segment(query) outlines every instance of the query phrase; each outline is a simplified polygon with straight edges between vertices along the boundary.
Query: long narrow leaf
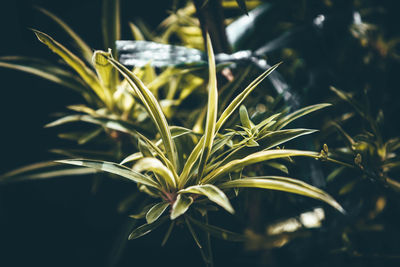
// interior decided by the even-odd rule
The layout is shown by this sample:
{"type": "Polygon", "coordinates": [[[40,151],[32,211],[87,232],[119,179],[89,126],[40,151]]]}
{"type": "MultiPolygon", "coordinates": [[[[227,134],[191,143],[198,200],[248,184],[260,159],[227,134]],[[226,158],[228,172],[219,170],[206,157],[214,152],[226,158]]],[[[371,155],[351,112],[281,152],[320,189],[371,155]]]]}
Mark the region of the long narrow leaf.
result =
{"type": "Polygon", "coordinates": [[[41,8],[38,7],[37,9],[44,14],[50,18],[58,24],[74,41],[75,44],[79,51],[88,63],[92,62],[91,61],[92,55],[92,50],[81,38],[78,34],[74,31],[62,20],[54,14],[51,12],[45,9],[41,8]]]}
{"type": "Polygon", "coordinates": [[[211,151],[213,143],[214,138],[218,107],[218,96],[216,74],[215,62],[213,50],[210,37],[207,33],[206,43],[207,42],[208,61],[209,71],[208,96],[208,102],[206,122],[204,139],[202,151],[202,154],[200,158],[199,168],[198,175],[201,179],[204,169],[204,167],[207,161],[211,151]]]}
{"type": "Polygon", "coordinates": [[[240,105],[244,100],[261,82],[272,72],[282,63],[278,63],[267,70],[259,76],[246,87],[229,105],[223,112],[217,122],[216,127],[216,133],[220,130],[222,126],[231,115],[240,105]]]}
{"type": "Polygon", "coordinates": [[[259,188],[276,190],[288,192],[297,194],[320,200],[330,205],[339,211],[345,213],[344,209],[342,208],[340,204],[335,201],[330,195],[319,189],[300,181],[290,178],[280,177],[270,176],[272,177],[252,178],[245,178],[238,180],[229,181],[221,184],[218,186],[222,189],[237,188],[259,188]]]}
{"type": "Polygon", "coordinates": [[[202,183],[212,183],[217,180],[217,179],[226,175],[230,172],[241,169],[249,165],[273,159],[280,158],[296,156],[305,156],[309,157],[318,158],[320,154],[316,152],[296,150],[282,149],[277,149],[275,150],[270,150],[257,152],[247,156],[245,158],[234,160],[220,167],[213,171],[201,180],[202,183]]]}
{"type": "Polygon", "coordinates": [[[161,107],[157,101],[154,96],[146,86],[134,74],[121,64],[112,58],[107,58],[111,63],[127,80],[133,90],[133,93],[137,95],[140,99],[159,131],[169,160],[176,166],[177,162],[176,155],[175,146],[172,139],[171,133],[169,129],[167,121],[162,111],[161,107]]]}
{"type": "Polygon", "coordinates": [[[79,58],[63,46],[48,35],[44,33],[37,30],[33,30],[38,39],[43,43],[49,47],[52,51],[58,55],[72,68],[77,72],[80,76],[94,91],[99,97],[101,99],[105,102],[105,98],[103,90],[94,72],[87,67],[79,58]]]}
{"type": "Polygon", "coordinates": [[[55,162],[73,165],[86,167],[106,172],[115,174],[128,179],[137,183],[143,184],[153,188],[160,189],[160,186],[154,181],[148,177],[130,169],[122,165],[116,163],[101,161],[94,160],[78,159],[73,159],[71,160],[60,160],[55,162]]]}
{"type": "Polygon", "coordinates": [[[294,112],[290,114],[289,114],[279,121],[276,126],[276,129],[281,129],[293,121],[310,113],[315,111],[326,107],[331,106],[331,104],[327,103],[321,103],[323,104],[318,104],[305,107],[294,112]]]}
{"type": "Polygon", "coordinates": [[[246,240],[246,236],[226,230],[218,227],[207,224],[205,224],[189,216],[186,216],[190,221],[191,222],[203,230],[218,238],[225,240],[236,242],[241,242],[246,240]]]}
{"type": "Polygon", "coordinates": [[[168,217],[166,216],[164,217],[163,217],[153,223],[149,224],[145,224],[139,227],[132,231],[128,238],[129,240],[136,239],[149,233],[154,230],[167,220],[168,217]]]}

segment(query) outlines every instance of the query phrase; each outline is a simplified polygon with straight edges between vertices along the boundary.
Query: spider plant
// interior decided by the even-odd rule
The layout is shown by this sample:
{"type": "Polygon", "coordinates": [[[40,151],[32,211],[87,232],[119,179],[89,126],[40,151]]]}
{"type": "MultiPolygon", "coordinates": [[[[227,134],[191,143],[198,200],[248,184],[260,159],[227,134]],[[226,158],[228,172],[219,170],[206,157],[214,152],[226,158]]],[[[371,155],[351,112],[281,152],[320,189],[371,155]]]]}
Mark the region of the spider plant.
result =
{"type": "MultiPolygon", "coordinates": [[[[136,132],[141,144],[140,151],[123,160],[121,164],[103,161],[84,159],[72,159],[57,161],[61,163],[87,167],[118,175],[137,183],[140,189],[151,197],[158,199],[158,202],[146,207],[141,214],[133,216],[135,218],[146,217],[146,223],[136,229],[129,235],[129,239],[134,239],[145,235],[170,219],[170,227],[163,242],[167,240],[176,221],[184,221],[201,250],[208,244],[201,245],[192,223],[209,233],[228,240],[243,240],[242,236],[207,224],[206,216],[209,202],[216,204],[233,215],[234,211],[228,196],[237,188],[257,188],[277,190],[293,193],[324,201],[339,211],[344,212],[343,208],[329,195],[322,190],[296,179],[277,176],[246,176],[246,167],[255,164],[276,159],[301,156],[317,159],[321,158],[321,154],[317,152],[274,148],[277,146],[296,137],[314,132],[306,129],[281,129],[292,121],[310,112],[327,106],[327,104],[314,105],[284,116],[274,115],[255,125],[248,117],[244,106],[239,110],[242,123],[238,130],[222,133],[224,124],[262,80],[266,78],[279,64],[267,70],[251,83],[228,105],[217,120],[218,96],[215,62],[212,45],[207,35],[207,46],[209,67],[208,96],[207,112],[204,133],[200,135],[180,126],[178,135],[176,127],[169,126],[161,107],[152,93],[136,75],[113,58],[111,54],[103,51],[96,52],[116,68],[131,86],[130,93],[141,100],[158,132],[160,139],[154,142],[141,133],[136,132]],[[195,219],[196,209],[204,215],[203,222],[195,219]],[[234,179],[230,174],[245,169],[243,175],[234,179]],[[132,168],[122,165],[133,161],[135,162],[132,168]],[[243,140],[236,141],[238,136],[243,136],[243,140]]],[[[210,257],[203,251],[206,262],[210,263],[210,257]]]]}

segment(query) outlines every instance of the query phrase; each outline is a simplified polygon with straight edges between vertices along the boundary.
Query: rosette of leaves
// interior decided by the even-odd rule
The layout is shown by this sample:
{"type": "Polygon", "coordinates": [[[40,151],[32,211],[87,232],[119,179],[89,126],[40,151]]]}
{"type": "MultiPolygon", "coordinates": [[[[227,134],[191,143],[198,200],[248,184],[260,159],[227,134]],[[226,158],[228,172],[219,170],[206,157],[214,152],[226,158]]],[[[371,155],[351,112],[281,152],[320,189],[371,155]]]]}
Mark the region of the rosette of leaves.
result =
{"type": "MultiPolygon", "coordinates": [[[[245,237],[208,224],[206,217],[210,204],[215,204],[233,214],[234,210],[228,198],[237,188],[259,188],[284,191],[309,197],[323,201],[340,211],[345,212],[342,208],[330,195],[315,187],[296,179],[285,177],[260,175],[252,177],[246,176],[246,170],[242,176],[234,178],[229,174],[241,170],[247,166],[276,159],[303,156],[317,159],[322,156],[318,152],[275,148],[276,146],[296,137],[314,132],[306,129],[295,129],[281,130],[290,122],[308,113],[326,106],[326,104],[311,106],[283,116],[276,114],[256,124],[249,119],[243,106],[240,111],[242,126],[236,131],[222,132],[224,124],[262,80],[270,74],[279,64],[274,66],[262,74],[245,88],[240,94],[236,96],[217,119],[218,95],[215,64],[212,46],[209,37],[207,37],[209,72],[207,113],[205,121],[205,129],[203,135],[186,128],[169,126],[161,107],[152,93],[135,75],[106,52],[98,52],[123,75],[131,87],[131,93],[141,100],[158,132],[160,139],[153,141],[137,131],[140,142],[140,151],[126,158],[121,164],[110,162],[85,159],[71,159],[58,162],[87,167],[118,175],[137,183],[140,189],[151,197],[160,201],[147,207],[138,215],[132,216],[136,218],[145,217],[147,222],[130,233],[129,239],[134,239],[145,235],[170,219],[170,226],[163,244],[167,240],[176,221],[184,221],[201,249],[206,248],[207,244],[201,244],[192,223],[209,233],[227,240],[240,241],[245,237]],[[204,216],[203,221],[194,219],[197,210],[204,216]],[[129,168],[122,164],[134,161],[133,167],[129,168]]],[[[210,254],[202,250],[206,262],[210,261],[210,254]]]]}

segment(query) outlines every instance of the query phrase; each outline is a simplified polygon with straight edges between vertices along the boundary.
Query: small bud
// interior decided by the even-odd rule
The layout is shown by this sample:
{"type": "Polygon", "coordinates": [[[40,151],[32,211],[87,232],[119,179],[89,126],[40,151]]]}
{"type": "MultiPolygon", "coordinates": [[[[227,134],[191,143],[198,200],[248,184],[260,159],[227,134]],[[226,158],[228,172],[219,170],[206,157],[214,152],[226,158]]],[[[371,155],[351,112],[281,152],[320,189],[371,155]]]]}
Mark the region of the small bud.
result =
{"type": "Polygon", "coordinates": [[[327,144],[324,144],[323,147],[324,152],[327,154],[328,154],[328,150],[329,152],[327,144]]]}

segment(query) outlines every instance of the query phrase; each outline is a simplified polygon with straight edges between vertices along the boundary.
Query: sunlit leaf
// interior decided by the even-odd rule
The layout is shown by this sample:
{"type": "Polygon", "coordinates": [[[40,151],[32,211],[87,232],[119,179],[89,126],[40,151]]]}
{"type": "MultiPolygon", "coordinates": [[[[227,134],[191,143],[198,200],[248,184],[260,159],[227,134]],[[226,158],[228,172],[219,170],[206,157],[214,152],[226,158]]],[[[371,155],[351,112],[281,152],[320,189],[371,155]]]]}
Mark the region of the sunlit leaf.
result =
{"type": "Polygon", "coordinates": [[[159,104],[152,93],[148,90],[141,80],[137,78],[134,74],[121,64],[117,61],[112,58],[107,58],[127,80],[129,83],[135,94],[139,97],[153,121],[155,123],[163,141],[166,152],[169,160],[176,166],[177,162],[175,147],[172,138],[171,133],[169,130],[168,124],[166,119],[159,104]]]}
{"type": "Polygon", "coordinates": [[[270,150],[257,152],[247,156],[241,159],[233,160],[222,166],[213,171],[201,180],[202,183],[212,183],[230,172],[241,169],[249,165],[273,159],[289,157],[298,156],[303,156],[315,158],[319,158],[319,153],[315,152],[307,151],[296,150],[282,149],[278,149],[276,150],[270,150]]]}
{"type": "Polygon", "coordinates": [[[204,140],[203,144],[202,153],[200,157],[199,169],[198,174],[201,179],[203,173],[204,167],[207,161],[212,148],[215,133],[215,129],[218,109],[218,95],[216,75],[215,62],[213,50],[210,37],[207,33],[207,41],[208,60],[209,72],[208,95],[208,101],[206,122],[204,140]]]}
{"type": "Polygon", "coordinates": [[[170,216],[171,220],[173,220],[185,213],[193,202],[193,198],[192,197],[188,197],[183,194],[178,194],[177,198],[172,207],[172,211],[170,216]]]}
{"type": "Polygon", "coordinates": [[[102,171],[115,174],[128,179],[137,183],[144,184],[144,185],[158,189],[161,187],[154,181],[148,177],[130,169],[122,165],[116,163],[101,161],[94,160],[78,159],[72,159],[70,160],[60,160],[55,162],[91,168],[102,171]]]}
{"type": "Polygon", "coordinates": [[[281,129],[293,121],[306,115],[315,111],[326,107],[327,107],[332,105],[328,103],[324,103],[322,104],[318,104],[305,107],[295,111],[287,115],[283,118],[278,121],[276,127],[276,129],[281,129]]]}
{"type": "Polygon", "coordinates": [[[175,178],[173,174],[170,169],[167,168],[161,161],[156,158],[151,158],[147,157],[142,159],[141,159],[135,164],[133,169],[138,172],[147,171],[151,171],[157,175],[161,176],[162,179],[167,183],[171,190],[172,189],[176,188],[176,183],[175,178]]]}
{"type": "Polygon", "coordinates": [[[237,188],[259,188],[275,190],[283,191],[297,194],[309,197],[320,200],[330,205],[339,211],[345,213],[344,209],[329,195],[323,191],[317,188],[298,180],[284,177],[269,176],[265,176],[260,178],[255,177],[253,178],[245,178],[238,180],[234,180],[223,183],[217,186],[222,189],[237,188]]]}
{"type": "Polygon", "coordinates": [[[217,187],[213,185],[207,184],[205,185],[196,185],[188,187],[179,191],[178,193],[189,193],[198,194],[206,196],[209,200],[214,202],[222,207],[229,212],[233,214],[234,210],[230,203],[229,199],[227,197],[224,192],[223,192],[217,187]]]}

